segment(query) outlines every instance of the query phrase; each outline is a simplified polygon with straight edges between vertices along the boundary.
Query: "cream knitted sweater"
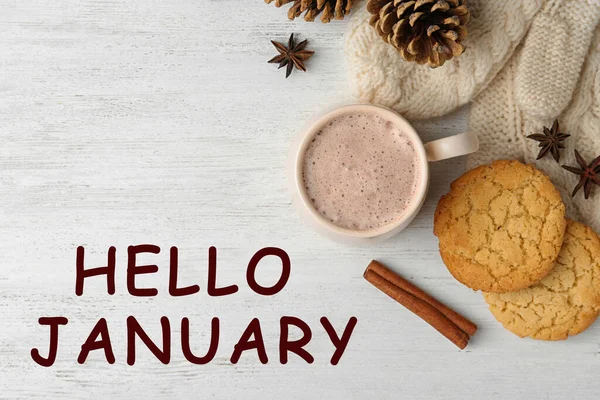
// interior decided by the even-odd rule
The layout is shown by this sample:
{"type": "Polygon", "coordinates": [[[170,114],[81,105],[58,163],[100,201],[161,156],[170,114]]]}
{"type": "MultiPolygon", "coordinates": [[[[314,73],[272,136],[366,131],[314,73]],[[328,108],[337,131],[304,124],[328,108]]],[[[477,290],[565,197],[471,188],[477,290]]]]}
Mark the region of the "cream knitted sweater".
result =
{"type": "Polygon", "coordinates": [[[409,118],[420,119],[444,115],[473,100],[469,120],[469,129],[479,135],[481,146],[479,151],[468,158],[469,168],[499,159],[519,159],[535,165],[549,175],[560,191],[567,206],[569,217],[581,221],[600,233],[600,187],[595,186],[589,199],[585,200],[581,190],[573,199],[571,193],[579,178],[561,168],[561,164],[576,165],[573,152],[576,148],[588,162],[600,154],[600,28],[596,27],[600,18],[600,0],[519,0],[509,1],[469,0],[468,4],[472,14],[465,54],[438,69],[431,69],[403,61],[394,49],[383,41],[368,23],[369,15],[364,8],[359,10],[350,24],[346,42],[347,61],[352,92],[358,99],[388,106],[409,118]],[[537,161],[538,143],[525,138],[529,134],[542,132],[543,126],[550,126],[555,118],[559,118],[561,131],[573,135],[567,141],[559,165],[550,157],[537,161]]]}
{"type": "Polygon", "coordinates": [[[468,4],[472,16],[468,26],[469,34],[464,43],[467,49],[464,54],[440,68],[434,69],[404,61],[394,48],[383,41],[369,24],[370,15],[365,8],[366,0],[352,18],[347,32],[345,49],[350,86],[353,95],[360,100],[383,105],[393,109],[409,119],[423,119],[444,115],[471,101],[474,96],[484,89],[504,65],[524,36],[533,18],[542,5],[542,0],[515,0],[509,1],[469,0],[468,4]]]}
{"type": "MultiPolygon", "coordinates": [[[[503,158],[520,159],[533,164],[550,176],[554,184],[558,187],[567,206],[567,213],[569,217],[591,226],[596,232],[600,232],[600,186],[595,186],[589,199],[585,200],[581,189],[573,199],[570,194],[578,181],[579,177],[561,168],[562,164],[578,166],[573,156],[576,148],[588,162],[600,154],[600,28],[597,28],[572,99],[564,111],[558,116],[561,131],[573,135],[565,141],[567,148],[563,151],[560,164],[556,163],[550,156],[536,162],[539,149],[537,142],[527,139],[526,136],[533,133],[541,133],[543,126],[551,126],[554,117],[538,117],[524,111],[520,105],[518,87],[516,83],[524,55],[520,50],[515,55],[486,89],[473,102],[470,110],[469,129],[479,135],[481,147],[480,151],[468,157],[469,168],[503,158]]],[[[550,107],[559,107],[554,102],[550,107]]],[[[545,106],[546,101],[540,103],[545,106]]]]}

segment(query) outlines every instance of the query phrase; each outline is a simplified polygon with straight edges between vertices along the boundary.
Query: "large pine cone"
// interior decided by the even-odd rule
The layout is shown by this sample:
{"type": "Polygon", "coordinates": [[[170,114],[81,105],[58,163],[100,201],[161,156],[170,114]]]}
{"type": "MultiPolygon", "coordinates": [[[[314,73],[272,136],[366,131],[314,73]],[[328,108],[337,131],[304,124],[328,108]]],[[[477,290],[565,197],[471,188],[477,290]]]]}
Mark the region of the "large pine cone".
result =
{"type": "Polygon", "coordinates": [[[464,51],[464,47],[461,43],[467,35],[466,25],[470,16],[465,0],[368,0],[367,9],[372,15],[370,23],[377,31],[383,40],[395,47],[404,59],[408,61],[414,61],[420,64],[427,64],[432,67],[438,67],[454,57],[461,55],[464,51]]]}
{"type": "Polygon", "coordinates": [[[304,19],[307,21],[314,21],[317,16],[321,15],[321,21],[324,23],[328,23],[333,19],[342,20],[350,11],[355,0],[265,0],[265,3],[269,4],[274,1],[276,7],[282,7],[280,6],[290,3],[294,4],[288,9],[288,18],[292,20],[304,13],[304,19]]]}

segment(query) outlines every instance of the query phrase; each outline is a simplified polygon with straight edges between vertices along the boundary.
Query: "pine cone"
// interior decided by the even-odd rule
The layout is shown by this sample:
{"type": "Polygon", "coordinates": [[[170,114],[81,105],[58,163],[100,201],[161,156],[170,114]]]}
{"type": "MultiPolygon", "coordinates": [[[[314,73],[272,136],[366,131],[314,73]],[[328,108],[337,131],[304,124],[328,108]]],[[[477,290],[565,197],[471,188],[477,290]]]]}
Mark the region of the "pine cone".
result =
{"type": "Polygon", "coordinates": [[[438,67],[454,57],[461,55],[464,51],[464,47],[461,43],[467,35],[466,25],[470,16],[465,0],[368,0],[367,9],[372,15],[370,23],[377,31],[383,40],[395,47],[404,59],[408,61],[414,61],[420,64],[427,64],[432,67],[438,67]]]}
{"type": "Polygon", "coordinates": [[[288,18],[292,20],[304,13],[304,19],[307,21],[314,21],[317,16],[321,15],[321,21],[324,23],[328,23],[333,19],[342,20],[350,11],[355,0],[265,0],[265,3],[269,4],[274,1],[276,7],[280,7],[289,3],[294,3],[288,10],[288,18]]]}

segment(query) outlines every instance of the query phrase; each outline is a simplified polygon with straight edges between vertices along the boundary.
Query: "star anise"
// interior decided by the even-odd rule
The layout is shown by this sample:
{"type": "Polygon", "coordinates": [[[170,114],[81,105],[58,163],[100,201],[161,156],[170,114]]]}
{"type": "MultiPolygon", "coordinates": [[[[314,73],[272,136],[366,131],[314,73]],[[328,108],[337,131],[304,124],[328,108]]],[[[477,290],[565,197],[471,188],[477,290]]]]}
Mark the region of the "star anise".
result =
{"type": "Polygon", "coordinates": [[[287,65],[286,74],[286,78],[288,78],[292,72],[294,67],[305,72],[306,68],[304,62],[310,58],[314,53],[314,51],[305,50],[308,42],[307,39],[297,44],[296,45],[294,38],[294,34],[291,34],[287,46],[279,42],[271,41],[272,43],[280,54],[268,61],[270,63],[279,63],[279,69],[287,65]]]}
{"type": "Polygon", "coordinates": [[[562,167],[568,171],[580,176],[580,179],[571,196],[574,196],[583,186],[584,190],[585,199],[588,199],[590,195],[593,183],[600,186],[600,156],[596,157],[589,165],[582,157],[576,149],[575,151],[575,156],[578,163],[581,168],[579,168],[563,165],[562,167]]]}
{"type": "Polygon", "coordinates": [[[538,155],[537,160],[538,160],[544,157],[550,152],[553,157],[556,161],[558,163],[560,159],[560,150],[565,148],[563,141],[571,135],[559,132],[559,125],[558,120],[555,120],[551,129],[543,126],[543,134],[533,134],[526,137],[528,138],[540,142],[539,146],[541,149],[538,155]]]}

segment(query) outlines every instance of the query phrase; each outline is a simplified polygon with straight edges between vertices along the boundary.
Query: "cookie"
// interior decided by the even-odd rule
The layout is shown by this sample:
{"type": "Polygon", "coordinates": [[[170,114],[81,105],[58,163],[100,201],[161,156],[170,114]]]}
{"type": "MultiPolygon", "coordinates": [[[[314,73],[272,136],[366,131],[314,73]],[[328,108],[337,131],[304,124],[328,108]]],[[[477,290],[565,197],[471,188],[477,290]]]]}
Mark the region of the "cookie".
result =
{"type": "Polygon", "coordinates": [[[517,290],[528,287],[539,281],[550,272],[561,248],[566,227],[565,208],[559,193],[547,176],[532,166],[515,161],[502,160],[469,171],[452,183],[450,192],[441,198],[435,213],[434,233],[439,239],[440,252],[445,265],[456,279],[472,289],[500,293],[517,290]]]}
{"type": "Polygon", "coordinates": [[[600,313],[600,238],[592,229],[582,224],[569,221],[562,249],[551,273],[537,284],[529,288],[503,294],[491,293],[483,294],[493,315],[505,328],[521,337],[529,337],[541,340],[561,340],[582,332],[594,322],[600,313]]]}

